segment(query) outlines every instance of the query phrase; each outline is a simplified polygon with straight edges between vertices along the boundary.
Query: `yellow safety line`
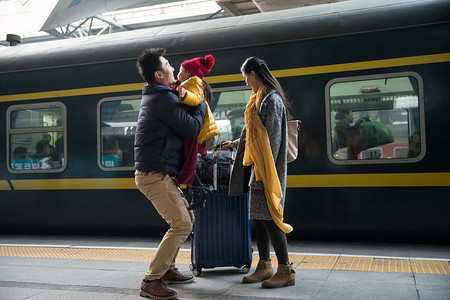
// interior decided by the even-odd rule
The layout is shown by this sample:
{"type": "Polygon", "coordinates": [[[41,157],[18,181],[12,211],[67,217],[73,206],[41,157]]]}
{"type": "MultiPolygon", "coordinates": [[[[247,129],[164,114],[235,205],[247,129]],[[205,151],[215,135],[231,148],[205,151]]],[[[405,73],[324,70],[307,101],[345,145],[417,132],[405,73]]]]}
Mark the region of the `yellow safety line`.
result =
{"type": "Polygon", "coordinates": [[[0,190],[11,190],[10,186],[6,180],[0,180],[0,190]]]}
{"type": "MultiPolygon", "coordinates": [[[[415,187],[438,186],[450,186],[450,173],[394,173],[372,174],[334,174],[312,175],[289,175],[287,178],[287,188],[311,188],[334,187],[415,187]]],[[[74,190],[83,189],[87,190],[94,189],[136,189],[134,178],[82,178],[78,179],[40,179],[10,180],[14,190],[74,190]]],[[[4,180],[0,180],[0,190],[10,190],[8,183],[4,180]]]]}
{"type": "MultiPolygon", "coordinates": [[[[425,64],[446,62],[450,62],[450,53],[443,53],[441,54],[424,55],[398,58],[377,60],[320,66],[296,68],[280,70],[273,70],[274,77],[289,77],[350,71],[404,66],[425,64]]],[[[40,99],[44,99],[64,97],[99,94],[129,91],[140,91],[145,83],[135,83],[131,84],[126,84],[85,88],[54,91],[30,93],[23,94],[7,95],[0,96],[0,102],[40,99]]],[[[230,74],[228,75],[223,75],[206,77],[204,80],[211,84],[243,81],[242,74],[230,74]]]]}
{"type": "MultiPolygon", "coordinates": [[[[426,260],[387,258],[363,257],[335,256],[323,255],[290,254],[290,259],[293,263],[294,269],[329,270],[363,271],[376,272],[393,272],[435,274],[450,275],[450,265],[448,261],[440,260],[426,260]]],[[[0,246],[0,256],[5,257],[57,258],[62,259],[95,260],[118,261],[146,262],[150,262],[155,254],[157,250],[129,249],[80,248],[64,247],[5,246],[0,246]]],[[[177,258],[176,263],[181,264],[191,264],[191,251],[180,251],[177,258]]],[[[255,252],[252,258],[252,267],[256,267],[259,258],[255,252]]],[[[276,255],[271,255],[272,263],[273,267],[277,267],[276,255]]]]}

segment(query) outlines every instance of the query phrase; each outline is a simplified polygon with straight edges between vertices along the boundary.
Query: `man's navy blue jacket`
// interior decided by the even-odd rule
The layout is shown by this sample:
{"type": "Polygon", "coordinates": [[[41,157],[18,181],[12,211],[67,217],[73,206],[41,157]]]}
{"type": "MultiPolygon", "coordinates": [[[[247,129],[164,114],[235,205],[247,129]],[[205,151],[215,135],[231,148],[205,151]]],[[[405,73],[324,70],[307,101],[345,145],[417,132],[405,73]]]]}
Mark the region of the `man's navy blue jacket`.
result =
{"type": "Polygon", "coordinates": [[[142,92],[143,96],[141,102],[135,137],[134,151],[135,159],[135,169],[144,172],[157,171],[166,173],[172,176],[178,175],[184,163],[183,138],[193,139],[197,137],[202,127],[205,114],[206,104],[202,101],[199,106],[192,107],[181,104],[178,97],[178,92],[159,84],[150,84],[144,86],[142,92]]]}

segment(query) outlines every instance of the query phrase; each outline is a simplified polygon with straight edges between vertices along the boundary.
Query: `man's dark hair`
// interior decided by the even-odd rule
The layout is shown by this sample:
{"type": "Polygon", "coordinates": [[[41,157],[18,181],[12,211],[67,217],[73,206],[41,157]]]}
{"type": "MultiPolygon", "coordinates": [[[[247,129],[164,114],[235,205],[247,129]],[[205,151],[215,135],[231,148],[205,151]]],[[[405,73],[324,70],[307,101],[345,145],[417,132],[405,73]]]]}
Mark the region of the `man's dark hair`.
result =
{"type": "Polygon", "coordinates": [[[48,144],[49,146],[49,142],[44,140],[41,140],[37,142],[35,147],[36,149],[36,153],[39,153],[40,154],[45,152],[45,148],[48,144]]]}
{"type": "Polygon", "coordinates": [[[162,56],[165,54],[166,50],[165,48],[148,48],[143,51],[139,56],[136,63],[137,68],[139,73],[142,77],[147,83],[154,83],[156,80],[154,74],[157,71],[162,69],[160,58],[162,56]]]}

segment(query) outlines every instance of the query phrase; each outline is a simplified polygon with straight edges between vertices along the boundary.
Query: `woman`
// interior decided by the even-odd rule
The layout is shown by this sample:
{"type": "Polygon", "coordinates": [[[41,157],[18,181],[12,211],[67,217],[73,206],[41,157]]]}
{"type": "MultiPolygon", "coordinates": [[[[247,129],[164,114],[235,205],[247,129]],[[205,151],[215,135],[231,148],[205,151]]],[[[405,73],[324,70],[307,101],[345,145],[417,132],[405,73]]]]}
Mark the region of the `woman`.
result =
{"type": "Polygon", "coordinates": [[[358,138],[359,123],[352,125],[354,118],[352,110],[347,108],[342,110],[335,115],[336,124],[335,129],[336,136],[334,137],[332,145],[333,149],[334,156],[339,159],[358,159],[358,155],[362,150],[361,144],[358,138]]]}
{"type": "Polygon", "coordinates": [[[242,66],[241,71],[247,85],[251,87],[253,91],[245,111],[245,126],[238,140],[224,142],[224,148],[228,149],[237,148],[236,158],[230,180],[229,195],[240,195],[250,189],[250,205],[249,209],[250,217],[256,228],[256,237],[260,260],[254,273],[243,278],[242,283],[249,283],[262,282],[262,286],[266,288],[276,288],[295,284],[295,273],[289,261],[286,234],[293,230],[289,224],[283,223],[283,212],[285,196],[287,171],[287,155],[288,143],[287,120],[290,116],[286,108],[287,104],[283,91],[278,81],[271,73],[265,61],[255,57],[249,57],[242,66]],[[270,258],[270,241],[274,249],[278,260],[278,270],[274,276],[270,258]],[[245,179],[245,166],[251,167],[250,178],[248,183],[245,179]]]}

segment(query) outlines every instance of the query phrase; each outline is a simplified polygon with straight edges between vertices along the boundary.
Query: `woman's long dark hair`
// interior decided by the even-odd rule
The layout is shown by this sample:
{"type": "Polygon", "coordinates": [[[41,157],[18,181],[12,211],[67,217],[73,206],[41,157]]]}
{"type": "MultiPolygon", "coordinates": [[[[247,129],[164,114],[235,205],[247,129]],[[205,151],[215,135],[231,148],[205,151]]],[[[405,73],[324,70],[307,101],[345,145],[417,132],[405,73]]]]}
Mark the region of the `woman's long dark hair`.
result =
{"type": "Polygon", "coordinates": [[[288,120],[292,119],[292,116],[290,112],[290,104],[288,102],[281,86],[277,79],[273,76],[268,67],[265,61],[256,57],[248,57],[245,61],[241,67],[241,72],[246,74],[250,74],[253,70],[255,73],[265,86],[276,91],[281,97],[285,106],[288,120]]]}

